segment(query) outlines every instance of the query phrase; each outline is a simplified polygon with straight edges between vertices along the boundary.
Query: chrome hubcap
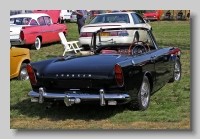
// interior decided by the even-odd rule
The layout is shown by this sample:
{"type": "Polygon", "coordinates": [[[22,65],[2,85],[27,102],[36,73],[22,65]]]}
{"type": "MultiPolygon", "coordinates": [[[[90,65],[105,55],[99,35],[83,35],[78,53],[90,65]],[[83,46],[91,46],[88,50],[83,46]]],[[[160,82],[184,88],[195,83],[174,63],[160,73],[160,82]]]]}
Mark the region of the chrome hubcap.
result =
{"type": "Polygon", "coordinates": [[[177,61],[175,64],[174,75],[174,77],[176,81],[179,80],[180,76],[180,65],[177,61]]]}
{"type": "Polygon", "coordinates": [[[20,79],[23,80],[28,80],[29,78],[28,74],[26,69],[25,68],[21,70],[20,75],[20,79]]]}
{"type": "Polygon", "coordinates": [[[147,107],[149,100],[149,94],[150,96],[149,91],[149,87],[147,83],[145,82],[143,82],[141,89],[141,98],[142,106],[147,107]]]}

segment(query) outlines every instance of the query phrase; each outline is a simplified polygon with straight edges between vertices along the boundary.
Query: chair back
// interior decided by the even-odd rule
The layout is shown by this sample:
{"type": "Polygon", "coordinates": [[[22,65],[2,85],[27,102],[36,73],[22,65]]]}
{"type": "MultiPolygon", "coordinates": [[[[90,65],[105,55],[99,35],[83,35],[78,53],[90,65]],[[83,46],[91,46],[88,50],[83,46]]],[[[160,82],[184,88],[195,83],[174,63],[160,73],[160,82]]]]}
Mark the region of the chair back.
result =
{"type": "Polygon", "coordinates": [[[67,42],[67,40],[63,32],[59,32],[59,36],[61,40],[61,42],[64,46],[67,42]]]}

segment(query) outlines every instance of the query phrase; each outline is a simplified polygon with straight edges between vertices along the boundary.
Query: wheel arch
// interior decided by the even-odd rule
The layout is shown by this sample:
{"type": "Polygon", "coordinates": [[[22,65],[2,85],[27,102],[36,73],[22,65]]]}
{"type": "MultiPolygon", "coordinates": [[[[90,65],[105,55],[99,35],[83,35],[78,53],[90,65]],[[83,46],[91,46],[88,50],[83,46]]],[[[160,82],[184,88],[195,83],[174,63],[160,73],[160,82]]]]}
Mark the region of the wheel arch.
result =
{"type": "Polygon", "coordinates": [[[23,60],[19,61],[19,63],[17,67],[16,71],[13,78],[17,77],[19,75],[21,66],[22,66],[22,64],[26,63],[26,64],[30,63],[30,60],[28,59],[21,59],[23,60]],[[20,65],[20,63],[21,63],[21,64],[20,65]]]}
{"type": "Polygon", "coordinates": [[[35,40],[37,37],[40,39],[40,40],[42,44],[42,37],[43,36],[40,35],[36,36],[35,40]]]}
{"type": "Polygon", "coordinates": [[[24,59],[22,63],[26,63],[26,64],[30,63],[30,60],[28,59],[24,59]]]}
{"type": "Polygon", "coordinates": [[[148,78],[150,86],[150,90],[152,93],[153,87],[153,79],[152,74],[148,71],[146,72],[145,73],[143,77],[146,76],[148,78]]]}

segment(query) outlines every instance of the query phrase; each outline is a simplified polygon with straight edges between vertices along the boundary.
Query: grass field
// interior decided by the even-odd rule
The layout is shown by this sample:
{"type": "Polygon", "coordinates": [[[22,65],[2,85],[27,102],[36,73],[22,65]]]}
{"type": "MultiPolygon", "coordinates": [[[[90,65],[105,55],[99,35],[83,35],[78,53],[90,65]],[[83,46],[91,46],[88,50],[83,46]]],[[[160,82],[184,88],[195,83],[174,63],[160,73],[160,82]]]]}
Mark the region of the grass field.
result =
{"type": "MultiPolygon", "coordinates": [[[[71,107],[66,107],[65,105],[57,106],[49,110],[45,110],[46,104],[31,103],[27,94],[31,89],[29,81],[24,81],[10,80],[10,128],[13,129],[191,129],[190,120],[190,69],[190,24],[186,21],[157,21],[155,22],[150,22],[153,28],[154,35],[160,47],[175,46],[180,47],[182,51],[181,61],[182,65],[182,78],[180,82],[168,83],[151,97],[150,106],[146,111],[131,111],[122,106],[109,106],[103,107],[99,106],[75,105],[71,107]]],[[[31,50],[31,57],[32,61],[37,61],[54,57],[61,56],[64,50],[62,45],[58,42],[53,44],[43,46],[40,50],[31,50]]],[[[74,40],[78,40],[78,35],[77,24],[73,23],[68,23],[69,35],[67,38],[68,41],[74,40]]]]}

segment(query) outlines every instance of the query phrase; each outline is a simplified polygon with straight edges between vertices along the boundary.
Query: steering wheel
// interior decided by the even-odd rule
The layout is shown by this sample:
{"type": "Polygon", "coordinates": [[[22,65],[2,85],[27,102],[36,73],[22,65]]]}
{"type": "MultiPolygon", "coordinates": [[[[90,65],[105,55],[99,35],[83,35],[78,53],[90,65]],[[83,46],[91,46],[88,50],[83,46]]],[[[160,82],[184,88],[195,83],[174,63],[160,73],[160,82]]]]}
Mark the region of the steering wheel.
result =
{"type": "Polygon", "coordinates": [[[135,49],[140,46],[144,47],[144,49],[148,52],[149,50],[150,52],[150,48],[148,44],[149,43],[147,43],[143,41],[136,41],[132,43],[129,47],[128,51],[128,55],[130,55],[131,50],[135,43],[141,42],[147,46],[148,50],[148,51],[146,49],[144,46],[145,45],[139,44],[132,49],[135,49]]]}

